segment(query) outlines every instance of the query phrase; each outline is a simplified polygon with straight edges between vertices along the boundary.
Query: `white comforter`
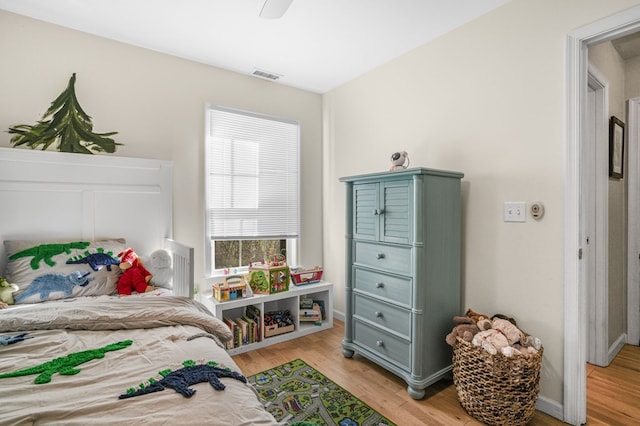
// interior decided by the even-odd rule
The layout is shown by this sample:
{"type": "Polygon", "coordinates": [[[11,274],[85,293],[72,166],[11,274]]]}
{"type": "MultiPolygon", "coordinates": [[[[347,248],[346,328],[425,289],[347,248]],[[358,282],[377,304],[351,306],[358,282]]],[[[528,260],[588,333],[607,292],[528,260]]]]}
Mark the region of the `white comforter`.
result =
{"type": "Polygon", "coordinates": [[[73,375],[54,374],[50,383],[34,384],[37,374],[0,379],[0,423],[4,425],[41,424],[114,424],[265,425],[278,424],[263,408],[249,385],[231,378],[220,379],[227,389],[220,391],[214,390],[209,383],[200,383],[190,386],[197,391],[192,397],[186,398],[171,389],[127,399],[118,399],[119,395],[152,379],[161,380],[159,372],[168,369],[174,371],[183,367],[182,362],[191,360],[197,363],[216,362],[235,371],[240,370],[227,353],[215,341],[229,338],[228,328],[197,302],[184,298],[159,296],[142,298],[132,297],[124,298],[106,297],[73,299],[18,307],[0,311],[0,336],[11,336],[26,332],[29,339],[0,347],[0,375],[35,366],[82,351],[101,348],[117,342],[132,340],[131,344],[122,349],[106,352],[103,357],[90,360],[77,366],[80,372],[73,375]]]}

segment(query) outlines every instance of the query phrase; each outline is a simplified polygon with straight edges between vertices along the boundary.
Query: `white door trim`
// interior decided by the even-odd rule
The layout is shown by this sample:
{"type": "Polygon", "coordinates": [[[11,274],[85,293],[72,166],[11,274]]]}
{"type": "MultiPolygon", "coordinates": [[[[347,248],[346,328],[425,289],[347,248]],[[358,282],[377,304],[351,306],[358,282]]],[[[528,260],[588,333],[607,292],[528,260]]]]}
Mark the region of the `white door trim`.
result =
{"type": "Polygon", "coordinates": [[[608,173],[608,118],[609,112],[608,79],[589,63],[587,78],[588,95],[587,102],[591,108],[587,107],[585,137],[582,144],[584,153],[583,166],[583,186],[582,193],[586,211],[585,220],[585,244],[583,249],[586,268],[588,333],[587,340],[587,362],[601,366],[607,366],[609,362],[608,323],[608,173]]]}
{"type": "Polygon", "coordinates": [[[627,35],[640,29],[640,6],[636,6],[592,23],[574,31],[567,35],[566,88],[566,117],[567,121],[564,212],[564,341],[563,403],[564,421],[571,424],[586,424],[586,315],[585,262],[581,262],[579,254],[585,240],[585,210],[581,203],[583,158],[582,145],[585,128],[585,106],[587,83],[587,49],[588,45],[627,35]]]}
{"type": "Polygon", "coordinates": [[[628,162],[626,174],[628,200],[627,209],[628,226],[627,251],[627,343],[634,345],[640,345],[640,258],[640,176],[640,97],[628,100],[627,133],[627,142],[628,162]]]}

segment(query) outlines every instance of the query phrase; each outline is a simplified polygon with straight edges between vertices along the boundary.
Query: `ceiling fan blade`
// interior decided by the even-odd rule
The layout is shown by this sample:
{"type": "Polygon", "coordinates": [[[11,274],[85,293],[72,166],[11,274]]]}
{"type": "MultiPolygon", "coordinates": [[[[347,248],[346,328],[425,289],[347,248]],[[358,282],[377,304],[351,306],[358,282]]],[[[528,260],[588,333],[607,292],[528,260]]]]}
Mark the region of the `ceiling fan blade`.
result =
{"type": "Polygon", "coordinates": [[[264,4],[259,16],[266,19],[274,19],[281,18],[288,9],[293,0],[265,0],[264,4]]]}

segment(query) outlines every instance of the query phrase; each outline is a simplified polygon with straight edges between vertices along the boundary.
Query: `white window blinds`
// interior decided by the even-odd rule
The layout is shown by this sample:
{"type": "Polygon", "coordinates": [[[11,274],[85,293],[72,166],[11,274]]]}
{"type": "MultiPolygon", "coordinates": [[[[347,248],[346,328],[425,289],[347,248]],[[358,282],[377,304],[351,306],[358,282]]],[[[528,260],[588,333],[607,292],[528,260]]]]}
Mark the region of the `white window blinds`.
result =
{"type": "Polygon", "coordinates": [[[295,122],[215,106],[207,108],[206,174],[207,232],[212,240],[233,239],[279,239],[298,238],[299,231],[299,125],[295,122]]]}

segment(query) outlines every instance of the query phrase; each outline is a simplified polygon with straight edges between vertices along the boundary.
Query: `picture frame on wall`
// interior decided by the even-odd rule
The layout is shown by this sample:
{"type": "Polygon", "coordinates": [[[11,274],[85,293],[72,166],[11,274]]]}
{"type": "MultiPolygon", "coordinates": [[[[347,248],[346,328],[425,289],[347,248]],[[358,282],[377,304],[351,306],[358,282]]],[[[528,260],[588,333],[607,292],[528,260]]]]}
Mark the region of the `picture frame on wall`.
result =
{"type": "Polygon", "coordinates": [[[613,178],[619,179],[623,177],[624,165],[624,143],[625,123],[616,117],[611,115],[609,126],[609,176],[613,178]]]}

